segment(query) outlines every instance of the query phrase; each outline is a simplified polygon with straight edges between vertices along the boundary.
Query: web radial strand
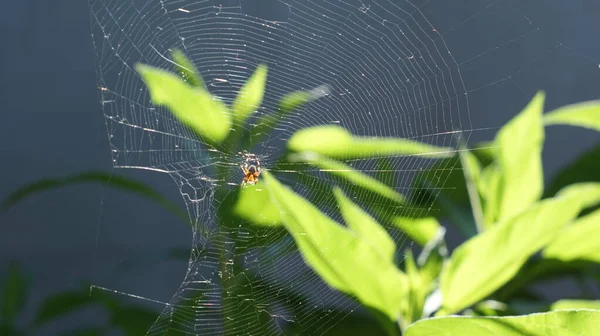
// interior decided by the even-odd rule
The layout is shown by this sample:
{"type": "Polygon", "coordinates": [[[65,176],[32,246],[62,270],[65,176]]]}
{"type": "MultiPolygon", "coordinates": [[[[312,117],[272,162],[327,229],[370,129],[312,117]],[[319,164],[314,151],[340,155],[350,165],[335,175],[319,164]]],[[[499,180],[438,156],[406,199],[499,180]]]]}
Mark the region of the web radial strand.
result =
{"type": "MultiPolygon", "coordinates": [[[[403,137],[439,146],[452,146],[454,130],[471,129],[466,90],[457,64],[441,36],[421,12],[422,1],[293,1],[89,0],[100,94],[115,167],[147,169],[170,174],[179,187],[194,227],[193,248],[184,281],[147,334],[155,335],[172,333],[212,335],[223,334],[278,335],[290,328],[308,334],[322,334],[359,308],[355,300],[332,290],[306,267],[289,234],[252,226],[226,227],[218,224],[219,203],[214,196],[215,188],[241,183],[241,173],[230,173],[225,180],[214,179],[215,167],[238,167],[242,160],[239,154],[222,152],[210,156],[209,148],[165,109],[151,105],[146,87],[134,70],[135,63],[139,62],[171,70],[170,50],[179,48],[196,64],[210,91],[229,103],[259,64],[266,63],[269,67],[266,93],[262,106],[243,128],[254,128],[260,118],[271,118],[280,97],[294,90],[323,88],[324,97],[308,104],[279,121],[277,127],[248,150],[260,156],[263,166],[268,168],[285,148],[286,140],[299,129],[326,124],[337,124],[358,135],[403,137]],[[224,284],[233,282],[238,286],[235,292],[227,292],[224,284]],[[244,242],[260,241],[260,245],[249,248],[244,242]]],[[[328,173],[312,170],[287,172],[282,169],[277,176],[300,194],[310,199],[333,218],[342,223],[331,198],[311,194],[311,190],[332,187],[336,181],[328,173]]],[[[415,173],[430,163],[425,157],[395,156],[388,160],[391,183],[399,193],[408,194],[415,173]]],[[[373,160],[347,160],[346,164],[374,176],[379,169],[373,160]]],[[[426,214],[429,208],[397,208],[396,215],[426,214]]],[[[398,231],[391,231],[400,251],[408,246],[407,238],[398,231]]],[[[390,205],[384,198],[372,197],[370,202],[383,206],[390,205]]]]}

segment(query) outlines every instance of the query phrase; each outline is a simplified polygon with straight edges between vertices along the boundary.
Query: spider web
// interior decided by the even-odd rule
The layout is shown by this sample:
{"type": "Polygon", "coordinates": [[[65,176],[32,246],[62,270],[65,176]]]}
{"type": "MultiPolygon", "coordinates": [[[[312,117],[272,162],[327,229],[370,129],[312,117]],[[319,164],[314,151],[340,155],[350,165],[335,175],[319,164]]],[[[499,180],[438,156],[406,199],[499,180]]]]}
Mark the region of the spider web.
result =
{"type": "MultiPolygon", "coordinates": [[[[232,190],[241,182],[242,153],[214,152],[164,109],[151,105],[146,87],[132,67],[138,62],[171,70],[170,50],[181,49],[196,65],[211,92],[229,103],[259,64],[266,63],[269,67],[266,95],[260,108],[243,128],[252,129],[263,118],[272,118],[280,97],[294,90],[312,90],[316,99],[277,122],[278,126],[246,150],[260,158],[263,168],[274,166],[288,139],[299,129],[326,124],[340,125],[357,135],[403,137],[438,146],[453,146],[458,131],[476,139],[487,138],[501,122],[490,117],[496,104],[506,97],[518,97],[512,105],[505,102],[502,106],[517,112],[538,87],[524,87],[523,76],[559,50],[571,49],[556,41],[543,41],[539,26],[511,1],[366,1],[342,0],[320,1],[286,1],[90,0],[92,36],[96,53],[98,82],[114,167],[144,169],[169,174],[179,188],[193,225],[193,246],[184,280],[147,334],[159,334],[281,334],[290,330],[304,334],[323,334],[346,317],[361,309],[356,301],[329,288],[303,262],[292,239],[286,233],[247,225],[236,227],[219,226],[219,202],[214,190],[227,186],[232,190]],[[536,51],[524,55],[520,50],[530,42],[542,45],[536,51]],[[225,179],[216,179],[213,172],[218,168],[229,168],[225,179]],[[237,291],[225,290],[225,283],[235,283],[237,291]],[[486,114],[471,114],[474,105],[486,114]],[[497,58],[507,61],[489,66],[497,58]],[[502,21],[511,18],[511,26],[502,21]]],[[[426,156],[395,156],[388,159],[384,170],[373,160],[345,160],[347,164],[370,175],[382,177],[400,193],[409,195],[415,174],[433,162],[426,156]]],[[[279,179],[301,195],[310,199],[338,222],[343,222],[331,199],[313,195],[313,190],[332,187],[337,181],[325,172],[309,169],[272,169],[279,179]]],[[[402,216],[426,215],[432,208],[401,207],[394,214],[402,216]]],[[[401,231],[389,229],[400,251],[412,244],[401,231]]],[[[369,202],[383,207],[389,204],[384,198],[370,197],[369,202]]],[[[349,196],[361,199],[360,189],[349,196]]],[[[443,170],[456,169],[451,164],[443,170]]],[[[431,191],[435,197],[440,188],[431,191]]]]}

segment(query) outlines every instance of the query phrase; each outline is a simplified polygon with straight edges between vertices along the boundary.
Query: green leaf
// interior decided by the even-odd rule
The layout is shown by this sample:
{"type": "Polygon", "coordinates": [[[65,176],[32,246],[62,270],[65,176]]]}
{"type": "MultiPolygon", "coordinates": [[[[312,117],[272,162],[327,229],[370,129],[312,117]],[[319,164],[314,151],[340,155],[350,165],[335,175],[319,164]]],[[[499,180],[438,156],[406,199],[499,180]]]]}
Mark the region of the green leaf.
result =
{"type": "Polygon", "coordinates": [[[342,178],[354,186],[362,188],[398,203],[404,203],[405,197],[383,183],[343,163],[325,158],[313,153],[301,153],[299,154],[290,155],[290,160],[295,162],[300,161],[309,163],[314,166],[318,167],[322,171],[342,178]]]}
{"type": "Polygon", "coordinates": [[[268,171],[263,171],[264,179],[274,202],[279,207],[282,220],[287,229],[293,237],[305,261],[327,284],[336,289],[354,296],[366,306],[379,310],[393,321],[397,318],[406,288],[406,276],[398,270],[392,261],[381,257],[380,253],[365,239],[346,227],[340,225],[322,213],[313,205],[286,187],[280,184],[268,171]]]}
{"type": "Polygon", "coordinates": [[[266,64],[261,64],[240,90],[233,104],[232,110],[235,119],[241,122],[245,121],[248,117],[260,107],[264,94],[268,70],[266,64]]]}
{"type": "Polygon", "coordinates": [[[418,321],[409,327],[406,331],[405,336],[453,336],[457,335],[480,336],[496,335],[501,336],[564,336],[568,335],[589,336],[597,335],[600,318],[600,311],[590,310],[561,310],[551,312],[534,314],[522,316],[502,317],[478,317],[456,316],[435,318],[418,321]]]}
{"type": "Polygon", "coordinates": [[[197,89],[190,86],[178,76],[167,71],[141,64],[136,64],[135,69],[142,77],[148,88],[152,102],[158,106],[165,106],[173,113],[178,120],[193,130],[207,142],[214,145],[220,143],[228,136],[231,125],[231,116],[226,105],[206,91],[197,89]]]}
{"type": "Polygon", "coordinates": [[[567,125],[583,127],[598,131],[600,131],[600,103],[599,99],[594,101],[588,101],[569,105],[559,108],[544,115],[544,123],[547,125],[567,125]]]}
{"type": "Polygon", "coordinates": [[[439,314],[450,314],[461,310],[488,296],[512,278],[531,255],[535,253],[555,237],[558,231],[566,224],[575,218],[588,200],[589,196],[584,191],[584,186],[580,186],[554,198],[541,201],[520,214],[497,224],[488,230],[464,243],[455,250],[441,274],[441,281],[440,285],[443,297],[443,311],[439,314]]]}
{"type": "Polygon", "coordinates": [[[0,324],[11,326],[19,313],[21,313],[25,305],[27,300],[28,282],[23,272],[16,262],[10,262],[7,270],[3,277],[0,304],[0,324]]]}
{"type": "Polygon", "coordinates": [[[435,217],[420,217],[398,216],[393,216],[387,220],[391,224],[397,227],[409,236],[413,241],[422,246],[426,244],[437,235],[441,227],[438,221],[435,217]]]}
{"type": "Polygon", "coordinates": [[[503,220],[521,212],[529,207],[541,197],[543,190],[543,175],[541,155],[544,138],[544,131],[542,117],[545,96],[543,92],[539,92],[522,112],[503,127],[496,136],[495,143],[498,147],[497,158],[502,174],[502,186],[499,201],[499,211],[497,220],[503,220]]]}
{"type": "Polygon", "coordinates": [[[140,332],[145,333],[153,324],[159,315],[156,311],[150,310],[146,308],[133,306],[128,306],[124,307],[116,307],[111,310],[111,321],[113,326],[119,328],[127,335],[139,335],[140,332]]]}
{"type": "Polygon", "coordinates": [[[480,197],[478,190],[478,186],[480,183],[481,167],[478,160],[475,155],[465,150],[464,151],[462,146],[459,151],[459,155],[466,185],[473,216],[476,226],[480,233],[484,230],[485,226],[480,197]]]}
{"type": "Polygon", "coordinates": [[[482,172],[478,188],[482,197],[482,203],[483,219],[485,227],[489,227],[496,222],[499,215],[500,208],[499,207],[499,201],[501,197],[502,189],[502,173],[500,167],[495,162],[485,168],[482,172]]]}
{"type": "MultiPolygon", "coordinates": [[[[323,97],[329,93],[329,89],[327,85],[323,85],[310,90],[303,90],[290,92],[282,97],[279,102],[277,111],[274,113],[262,116],[256,124],[246,136],[249,136],[251,140],[249,147],[251,147],[267,134],[290,113],[308,103],[323,97]]],[[[248,144],[248,138],[243,142],[248,144]]]]}
{"type": "Polygon", "coordinates": [[[336,187],[333,191],[345,222],[349,227],[371,245],[385,259],[393,260],[396,248],[395,244],[388,232],[367,213],[349,199],[348,199],[340,188],[336,187]]]}
{"type": "Polygon", "coordinates": [[[592,213],[578,219],[567,227],[560,231],[559,235],[544,249],[542,253],[545,258],[551,258],[564,261],[579,260],[586,260],[600,263],[600,250],[598,240],[593,237],[600,237],[600,210],[597,210],[592,213]]]}
{"type": "Polygon", "coordinates": [[[199,74],[197,69],[193,63],[189,60],[181,50],[176,49],[172,51],[172,58],[175,64],[175,68],[176,70],[190,86],[204,88],[204,82],[199,74]]]}
{"type": "Polygon", "coordinates": [[[240,187],[237,201],[236,201],[232,211],[236,215],[253,223],[253,224],[265,226],[278,226],[282,224],[278,209],[272,202],[269,190],[258,184],[256,185],[248,185],[240,187]]]}
{"type": "Polygon", "coordinates": [[[600,142],[596,146],[587,151],[574,161],[570,163],[553,176],[545,193],[547,197],[555,195],[560,189],[568,185],[579,182],[585,182],[600,181],[600,142]]]}
{"type": "Polygon", "coordinates": [[[185,222],[189,223],[189,218],[186,212],[180,207],[158,192],[149,186],[135,180],[110,173],[99,171],[91,171],[59,178],[49,178],[36,181],[26,185],[12,192],[2,203],[0,210],[5,211],[19,202],[28,197],[38,193],[64,187],[85,183],[99,183],[106,186],[133,193],[153,201],[160,205],[167,210],[181,218],[185,222]]]}
{"type": "Polygon", "coordinates": [[[560,300],[553,303],[550,308],[552,310],[580,309],[591,309],[595,310],[600,311],[600,301],[596,300],[597,301],[585,300],[568,300],[560,300]]]}
{"type": "Polygon", "coordinates": [[[288,141],[288,149],[294,152],[313,152],[331,158],[342,159],[370,158],[397,155],[419,155],[429,158],[440,158],[449,157],[454,154],[454,149],[447,147],[439,147],[407,139],[397,138],[389,138],[367,137],[354,136],[344,128],[333,125],[325,125],[302,129],[295,133],[288,141]],[[327,138],[327,142],[322,140],[327,138]]]}
{"type": "MultiPolygon", "coordinates": [[[[90,327],[86,327],[88,328],[77,329],[79,330],[70,331],[65,334],[62,335],[64,336],[99,336],[106,335],[110,333],[106,328],[90,327]]],[[[133,334],[128,334],[131,335],[135,335],[135,333],[133,334]]]]}

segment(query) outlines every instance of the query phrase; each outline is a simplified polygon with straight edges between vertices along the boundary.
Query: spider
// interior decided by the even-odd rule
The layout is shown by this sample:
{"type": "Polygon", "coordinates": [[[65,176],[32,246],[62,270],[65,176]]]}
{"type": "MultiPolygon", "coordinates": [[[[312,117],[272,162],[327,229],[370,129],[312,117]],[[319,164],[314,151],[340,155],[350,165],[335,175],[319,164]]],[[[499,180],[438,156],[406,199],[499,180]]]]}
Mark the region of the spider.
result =
{"type": "Polygon", "coordinates": [[[244,174],[244,179],[243,177],[242,185],[250,184],[254,185],[258,182],[258,178],[260,175],[262,171],[260,161],[256,160],[257,165],[252,165],[248,166],[248,159],[241,167],[242,170],[244,174]]]}

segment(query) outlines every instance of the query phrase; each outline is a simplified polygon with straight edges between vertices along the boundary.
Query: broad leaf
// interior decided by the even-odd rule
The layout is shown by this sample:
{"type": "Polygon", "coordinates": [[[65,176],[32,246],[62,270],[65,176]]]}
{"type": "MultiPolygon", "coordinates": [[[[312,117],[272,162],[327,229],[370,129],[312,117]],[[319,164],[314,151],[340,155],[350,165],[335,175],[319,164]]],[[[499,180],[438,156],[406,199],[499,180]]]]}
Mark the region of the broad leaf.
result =
{"type": "Polygon", "coordinates": [[[177,119],[200,135],[207,142],[213,144],[219,144],[228,136],[231,125],[231,116],[226,105],[218,99],[206,91],[197,89],[190,86],[177,75],[160,69],[141,64],[136,64],[135,69],[142,77],[149,91],[152,102],[158,106],[165,106],[174,114],[177,119]]]}
{"type": "Polygon", "coordinates": [[[249,221],[256,225],[271,226],[278,226],[282,224],[278,209],[272,202],[269,194],[269,190],[262,185],[258,184],[240,187],[238,198],[233,209],[233,213],[240,217],[249,221]]]}
{"type": "Polygon", "coordinates": [[[561,310],[557,311],[520,316],[504,317],[478,317],[456,316],[427,319],[416,322],[406,330],[405,336],[454,336],[458,335],[479,336],[488,336],[492,335],[505,336],[563,336],[567,335],[590,336],[597,335],[600,318],[600,311],[590,310],[561,310]]]}
{"type": "Polygon", "coordinates": [[[28,282],[23,272],[16,262],[10,262],[7,270],[0,279],[2,280],[2,287],[0,287],[0,323],[9,326],[13,325],[18,315],[23,309],[27,300],[28,282]]]}
{"type": "Polygon", "coordinates": [[[172,51],[172,58],[175,64],[175,69],[183,78],[190,86],[204,88],[204,82],[195,66],[185,55],[181,50],[177,49],[172,51]]]}
{"type": "Polygon", "coordinates": [[[337,223],[322,213],[313,205],[280,183],[265,170],[264,179],[274,202],[279,207],[282,220],[286,228],[294,238],[305,261],[327,284],[336,289],[354,296],[362,303],[367,306],[381,311],[392,321],[397,318],[406,288],[406,276],[398,270],[392,261],[383,257],[369,242],[351,230],[337,223]]]}
{"type": "Polygon", "coordinates": [[[600,263],[600,245],[598,241],[595,237],[600,237],[600,210],[597,210],[592,213],[578,219],[564,229],[560,231],[556,238],[543,250],[543,257],[565,261],[578,260],[586,260],[600,263]]]}
{"type": "Polygon", "coordinates": [[[600,131],[600,100],[588,101],[565,106],[550,112],[544,115],[544,123],[547,125],[560,125],[558,124],[583,127],[598,131],[600,131]]]}
{"type": "Polygon", "coordinates": [[[540,91],[523,111],[503,127],[496,136],[495,143],[498,147],[497,158],[502,174],[502,187],[499,202],[498,220],[506,219],[526,209],[541,197],[543,190],[543,175],[541,157],[544,135],[542,116],[545,95],[540,91]]]}
{"type": "Polygon", "coordinates": [[[502,173],[500,167],[495,162],[486,167],[482,172],[478,186],[479,191],[482,196],[482,203],[483,219],[485,227],[489,227],[494,224],[499,215],[500,208],[499,204],[502,192],[502,173]]]}
{"type": "Polygon", "coordinates": [[[289,140],[288,145],[288,149],[295,152],[314,152],[330,158],[339,159],[368,158],[381,157],[395,155],[420,155],[427,158],[440,158],[449,157],[454,154],[454,149],[447,147],[440,147],[427,144],[412,140],[399,138],[369,137],[354,136],[344,128],[333,125],[326,125],[302,129],[294,134],[289,140]]]}
{"type": "Polygon", "coordinates": [[[592,309],[600,311],[600,301],[596,300],[597,301],[585,300],[560,300],[553,303],[550,308],[552,310],[576,309],[592,309]]]}
{"type": "Polygon", "coordinates": [[[481,234],[467,241],[456,249],[449,260],[441,275],[441,287],[443,298],[443,311],[439,314],[450,314],[461,310],[488,296],[512,278],[529,257],[539,250],[555,237],[558,231],[566,224],[575,218],[582,208],[591,200],[586,191],[588,186],[577,186],[559,196],[539,202],[520,214],[497,224],[481,234]]]}
{"type": "Polygon", "coordinates": [[[261,63],[252,75],[240,90],[233,104],[232,110],[235,119],[241,122],[245,121],[246,119],[260,107],[264,94],[268,70],[266,65],[262,64],[261,63]]]}
{"type": "Polygon", "coordinates": [[[326,158],[313,153],[302,153],[300,154],[294,154],[289,157],[291,161],[300,161],[309,163],[314,166],[318,167],[322,171],[342,178],[354,186],[362,188],[400,204],[405,202],[405,197],[388,186],[372,177],[361,172],[343,163],[326,158]]]}
{"type": "Polygon", "coordinates": [[[367,213],[349,199],[344,194],[342,190],[336,187],[333,191],[345,222],[349,227],[366,241],[371,244],[373,248],[377,250],[383,258],[393,260],[396,248],[395,244],[388,232],[367,213]]]}

